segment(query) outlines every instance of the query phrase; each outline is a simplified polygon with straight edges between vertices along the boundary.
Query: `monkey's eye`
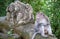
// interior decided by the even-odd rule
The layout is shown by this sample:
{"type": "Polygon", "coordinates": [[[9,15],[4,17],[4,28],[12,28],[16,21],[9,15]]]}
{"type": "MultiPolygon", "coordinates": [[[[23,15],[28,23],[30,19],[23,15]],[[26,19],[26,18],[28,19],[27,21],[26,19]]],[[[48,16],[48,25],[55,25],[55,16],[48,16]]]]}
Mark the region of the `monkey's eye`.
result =
{"type": "Polygon", "coordinates": [[[51,25],[49,24],[45,24],[47,25],[43,25],[46,26],[51,25]]]}
{"type": "Polygon", "coordinates": [[[49,25],[51,24],[46,24],[49,25]]]}
{"type": "Polygon", "coordinates": [[[39,23],[38,26],[40,26],[45,25],[43,23],[39,23]]]}

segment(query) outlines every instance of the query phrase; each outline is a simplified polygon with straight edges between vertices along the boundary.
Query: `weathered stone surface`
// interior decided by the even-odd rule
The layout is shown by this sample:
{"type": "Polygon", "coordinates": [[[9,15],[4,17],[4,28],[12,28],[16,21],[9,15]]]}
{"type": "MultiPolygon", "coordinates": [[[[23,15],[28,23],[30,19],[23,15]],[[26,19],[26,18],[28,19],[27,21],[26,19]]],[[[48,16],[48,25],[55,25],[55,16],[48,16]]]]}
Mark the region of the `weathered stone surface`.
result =
{"type": "MultiPolygon", "coordinates": [[[[7,28],[10,29],[10,28],[13,28],[15,34],[16,33],[17,34],[20,35],[21,38],[18,39],[31,39],[32,36],[33,36],[33,33],[34,33],[34,16],[33,16],[33,9],[32,9],[32,6],[28,4],[24,4],[24,3],[18,1],[16,1],[10,4],[8,7],[8,6],[6,11],[7,11],[7,15],[6,15],[6,18],[4,17],[4,19],[3,19],[3,17],[2,18],[0,18],[0,27],[1,29],[3,28],[1,26],[3,26],[5,30],[6,29],[7,30],[7,28]],[[6,26],[6,22],[8,26],[6,26]],[[3,25],[1,25],[1,22],[3,25]],[[5,28],[4,25],[5,25],[5,28]],[[6,27],[8,27],[6,28],[6,27]],[[2,20],[1,19],[2,19],[2,20]],[[4,21],[3,21],[4,20],[4,21]],[[2,22],[3,22],[3,23],[2,22]]],[[[43,37],[41,37],[41,35],[36,35],[36,38],[35,39],[56,39],[56,37],[48,37],[48,38],[43,38],[43,37]]]]}
{"type": "Polygon", "coordinates": [[[6,34],[0,33],[0,39],[8,39],[8,35],[6,34]]]}
{"type": "Polygon", "coordinates": [[[16,27],[16,24],[25,24],[29,22],[32,22],[34,19],[32,6],[28,4],[25,4],[21,2],[17,1],[16,1],[12,3],[7,7],[6,12],[7,10],[7,17],[8,23],[9,21],[11,25],[15,25],[16,27]]]}

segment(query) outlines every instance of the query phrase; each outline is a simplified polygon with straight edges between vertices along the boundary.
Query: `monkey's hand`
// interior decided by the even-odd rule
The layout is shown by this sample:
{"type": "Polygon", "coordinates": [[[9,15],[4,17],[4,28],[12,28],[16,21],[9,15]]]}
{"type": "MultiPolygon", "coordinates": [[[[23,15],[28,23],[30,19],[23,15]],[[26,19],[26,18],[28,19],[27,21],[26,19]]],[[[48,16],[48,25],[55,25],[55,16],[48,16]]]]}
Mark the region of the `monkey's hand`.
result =
{"type": "Polygon", "coordinates": [[[48,35],[54,37],[54,34],[50,34],[48,35]]]}

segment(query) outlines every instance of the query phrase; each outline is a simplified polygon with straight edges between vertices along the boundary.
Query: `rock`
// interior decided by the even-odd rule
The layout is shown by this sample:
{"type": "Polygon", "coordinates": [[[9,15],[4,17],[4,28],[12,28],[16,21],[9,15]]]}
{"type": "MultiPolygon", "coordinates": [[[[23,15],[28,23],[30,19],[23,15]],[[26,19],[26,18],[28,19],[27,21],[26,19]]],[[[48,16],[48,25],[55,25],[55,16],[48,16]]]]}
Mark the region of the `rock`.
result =
{"type": "Polygon", "coordinates": [[[6,19],[6,16],[2,16],[4,17],[0,17],[0,23],[5,23],[6,19]]]}
{"type": "Polygon", "coordinates": [[[0,39],[8,39],[8,35],[3,33],[0,33],[0,39]]]}
{"type": "Polygon", "coordinates": [[[57,39],[55,36],[51,37],[53,36],[43,37],[39,34],[37,34],[35,38],[36,39],[57,39]]]}

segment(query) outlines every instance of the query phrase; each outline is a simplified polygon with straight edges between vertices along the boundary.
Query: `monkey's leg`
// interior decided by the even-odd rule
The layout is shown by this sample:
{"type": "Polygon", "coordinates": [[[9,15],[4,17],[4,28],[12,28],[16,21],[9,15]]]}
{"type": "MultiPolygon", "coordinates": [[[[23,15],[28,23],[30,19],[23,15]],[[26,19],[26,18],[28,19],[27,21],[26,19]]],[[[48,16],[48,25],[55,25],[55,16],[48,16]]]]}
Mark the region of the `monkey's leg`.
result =
{"type": "Polygon", "coordinates": [[[34,39],[36,35],[38,32],[35,32],[32,37],[32,39],[34,39]]]}
{"type": "Polygon", "coordinates": [[[41,34],[43,37],[47,37],[49,36],[45,35],[44,28],[44,26],[41,26],[41,34]]]}

